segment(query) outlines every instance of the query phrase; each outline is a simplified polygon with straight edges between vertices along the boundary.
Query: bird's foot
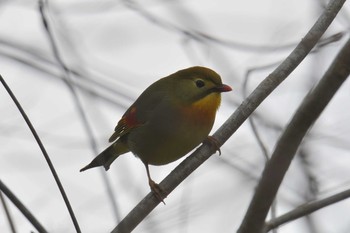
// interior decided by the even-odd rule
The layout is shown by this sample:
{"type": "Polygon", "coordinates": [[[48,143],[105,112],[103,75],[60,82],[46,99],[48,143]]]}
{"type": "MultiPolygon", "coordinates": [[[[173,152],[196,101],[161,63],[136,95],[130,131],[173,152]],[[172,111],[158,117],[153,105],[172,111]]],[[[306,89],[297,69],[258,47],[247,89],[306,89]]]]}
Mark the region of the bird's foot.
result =
{"type": "Polygon", "coordinates": [[[167,196],[166,192],[160,188],[160,186],[152,180],[149,181],[149,185],[151,189],[151,190],[157,199],[165,205],[164,198],[168,197],[167,196]]]}
{"type": "Polygon", "coordinates": [[[219,153],[219,155],[221,155],[220,144],[214,137],[210,136],[209,136],[202,142],[205,144],[209,145],[209,146],[214,148],[216,152],[217,150],[219,153]]]}

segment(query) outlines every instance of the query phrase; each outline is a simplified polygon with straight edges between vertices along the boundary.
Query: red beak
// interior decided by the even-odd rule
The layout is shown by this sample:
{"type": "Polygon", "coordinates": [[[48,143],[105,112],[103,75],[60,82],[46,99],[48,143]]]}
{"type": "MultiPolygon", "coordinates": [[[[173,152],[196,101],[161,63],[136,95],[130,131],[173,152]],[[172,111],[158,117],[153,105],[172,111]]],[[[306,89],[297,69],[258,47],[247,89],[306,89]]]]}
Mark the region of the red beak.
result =
{"type": "Polygon", "coordinates": [[[220,92],[227,92],[232,91],[232,88],[230,86],[223,84],[222,85],[215,88],[215,91],[220,92]]]}

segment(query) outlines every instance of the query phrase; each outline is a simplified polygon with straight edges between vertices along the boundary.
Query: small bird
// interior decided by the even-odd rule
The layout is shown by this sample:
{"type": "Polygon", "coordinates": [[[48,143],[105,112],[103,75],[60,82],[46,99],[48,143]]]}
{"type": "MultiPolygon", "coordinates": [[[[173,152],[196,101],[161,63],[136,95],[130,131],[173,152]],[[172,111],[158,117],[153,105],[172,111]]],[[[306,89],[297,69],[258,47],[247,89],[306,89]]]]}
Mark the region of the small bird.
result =
{"type": "Polygon", "coordinates": [[[102,152],[89,164],[79,171],[84,171],[93,167],[104,166],[106,172],[113,161],[121,155],[130,151],[142,161],[146,169],[149,185],[155,196],[161,201],[166,197],[158,185],[151,178],[149,169],[149,165],[162,165],[170,163],[184,156],[201,143],[207,141],[215,144],[214,140],[208,136],[214,123],[216,113],[221,101],[221,92],[227,92],[232,90],[230,86],[223,84],[219,75],[214,71],[205,67],[196,66],[181,70],[157,81],[148,87],[129,108],[124,114],[116,126],[112,135],[109,140],[112,144],[102,152]]]}

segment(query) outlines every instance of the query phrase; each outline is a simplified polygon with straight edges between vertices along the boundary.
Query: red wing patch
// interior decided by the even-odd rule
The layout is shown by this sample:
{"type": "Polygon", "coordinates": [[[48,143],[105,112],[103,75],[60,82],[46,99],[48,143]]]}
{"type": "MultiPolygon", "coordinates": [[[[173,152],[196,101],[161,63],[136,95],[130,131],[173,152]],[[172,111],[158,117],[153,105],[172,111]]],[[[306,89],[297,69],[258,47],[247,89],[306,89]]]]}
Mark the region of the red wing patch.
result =
{"type": "Polygon", "coordinates": [[[123,117],[122,119],[124,119],[125,124],[127,128],[132,128],[140,124],[141,123],[137,121],[136,114],[136,107],[133,106],[123,117]]]}
{"type": "Polygon", "coordinates": [[[115,126],[115,131],[111,137],[109,138],[109,142],[113,142],[113,141],[129,132],[132,129],[142,124],[137,120],[136,113],[136,108],[137,107],[133,106],[126,112],[118,123],[116,127],[115,126]]]}

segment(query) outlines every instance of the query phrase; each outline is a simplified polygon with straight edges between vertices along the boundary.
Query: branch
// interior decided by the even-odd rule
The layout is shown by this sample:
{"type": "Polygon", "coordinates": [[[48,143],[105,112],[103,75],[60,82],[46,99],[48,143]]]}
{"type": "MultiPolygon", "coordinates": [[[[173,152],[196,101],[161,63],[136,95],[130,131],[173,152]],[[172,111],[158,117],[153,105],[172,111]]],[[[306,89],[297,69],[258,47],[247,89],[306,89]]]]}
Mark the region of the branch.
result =
{"type": "Polygon", "coordinates": [[[341,201],[350,197],[350,189],[347,190],[339,193],[323,199],[310,202],[300,206],[295,209],[272,220],[266,223],[265,226],[264,232],[267,232],[284,224],[304,216],[316,211],[320,209],[341,201]]]}
{"type": "MultiPolygon", "coordinates": [[[[3,195],[3,193],[4,192],[0,191],[0,200],[3,206],[4,210],[6,216],[12,233],[16,233],[16,230],[14,220],[13,220],[9,209],[5,199],[3,195]]],[[[1,186],[0,189],[1,191],[1,186]]],[[[0,181],[1,183],[1,179],[0,181]]]]}
{"type": "MultiPolygon", "coordinates": [[[[64,76],[63,81],[67,86],[72,95],[73,100],[83,124],[84,128],[86,132],[92,149],[95,154],[98,153],[96,140],[94,139],[92,128],[89,122],[86,114],[84,110],[81,102],[79,98],[76,90],[72,82],[70,75],[72,72],[66,65],[61,57],[59,53],[58,47],[56,43],[48,21],[44,12],[44,0],[39,0],[39,9],[43,25],[45,29],[52,51],[57,62],[64,72],[64,76]]],[[[114,214],[117,222],[119,222],[120,216],[119,212],[115,198],[116,196],[112,188],[111,183],[103,169],[100,169],[107,192],[111,205],[114,214]]],[[[72,209],[68,202],[67,206],[73,222],[75,228],[77,232],[81,232],[79,225],[72,209]]]]}
{"type": "MultiPolygon", "coordinates": [[[[38,135],[35,129],[31,123],[28,117],[23,109],[15,96],[1,75],[0,76],[0,81],[3,85],[15,104],[20,112],[25,121],[32,133],[41,151],[44,156],[52,174],[53,175],[57,185],[65,202],[67,206],[68,210],[72,211],[70,204],[64,189],[56,171],[47,152],[38,135]]],[[[72,220],[76,219],[75,218],[73,214],[74,219],[72,220]]]]}
{"type": "Polygon", "coordinates": [[[249,207],[241,225],[238,231],[240,233],[263,232],[264,222],[281,183],[299,146],[307,132],[325,108],[340,87],[349,75],[350,71],[350,38],[341,50],[323,77],[317,85],[306,97],[295,113],[291,121],[277,143],[275,150],[272,155],[263,172],[262,177],[257,187],[249,207]]]}
{"type": "Polygon", "coordinates": [[[8,188],[0,179],[0,189],[11,201],[22,213],[28,220],[36,229],[39,233],[47,233],[47,231],[45,229],[39,222],[32,214],[14,194],[8,188]]]}
{"type": "MultiPolygon", "coordinates": [[[[217,141],[220,146],[229,139],[229,138],[274,89],[296,68],[312,49],[331,23],[342,6],[345,0],[333,0],[328,6],[324,12],[303,39],[286,59],[265,79],[258,86],[248,98],[244,100],[242,104],[237,109],[223,125],[215,132],[213,136],[217,141]]],[[[160,184],[161,189],[168,194],[172,191],[188,176],[211,156],[215,151],[207,145],[202,145],[193,153],[189,156],[172,171],[160,184]]],[[[131,232],[160,202],[150,192],[120,223],[118,226],[113,229],[112,233],[124,233],[131,232]]]]}
{"type": "MultiPolygon", "coordinates": [[[[219,38],[201,31],[195,30],[191,30],[181,27],[155,15],[149,12],[144,8],[137,1],[131,0],[123,0],[124,5],[139,14],[147,20],[156,25],[167,30],[173,31],[186,37],[196,41],[205,42],[209,42],[223,46],[229,48],[251,52],[258,52],[263,53],[270,52],[274,52],[277,50],[281,50],[292,49],[297,43],[291,43],[277,46],[261,45],[256,45],[239,42],[219,38]]],[[[326,38],[321,40],[326,42],[330,39],[326,38]]],[[[341,37],[342,32],[339,34],[341,37]]]]}

